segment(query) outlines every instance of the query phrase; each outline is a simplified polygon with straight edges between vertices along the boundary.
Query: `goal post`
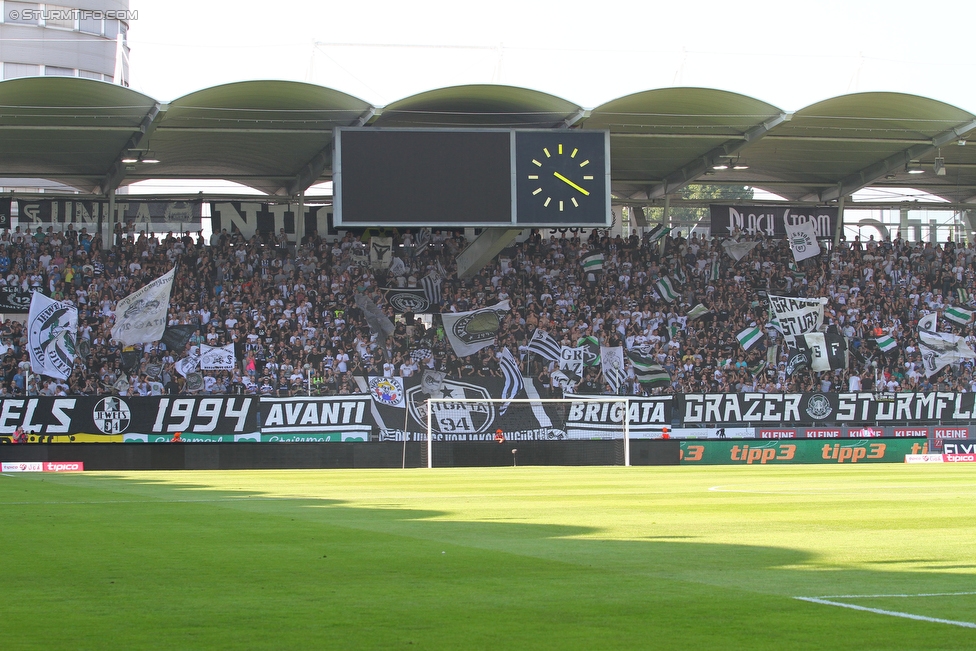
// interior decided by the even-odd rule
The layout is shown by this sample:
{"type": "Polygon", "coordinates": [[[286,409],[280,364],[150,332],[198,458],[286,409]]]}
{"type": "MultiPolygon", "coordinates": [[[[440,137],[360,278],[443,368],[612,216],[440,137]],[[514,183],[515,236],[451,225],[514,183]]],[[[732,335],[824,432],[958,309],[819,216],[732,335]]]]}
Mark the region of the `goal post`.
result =
{"type": "Polygon", "coordinates": [[[595,446],[602,450],[613,450],[613,457],[599,457],[612,465],[630,465],[630,399],[626,397],[602,396],[575,396],[570,398],[530,398],[512,399],[490,398],[429,398],[423,403],[426,417],[425,454],[427,468],[433,468],[435,463],[435,444],[442,442],[485,442],[514,443],[522,441],[597,441],[614,442],[611,446],[595,446]]]}

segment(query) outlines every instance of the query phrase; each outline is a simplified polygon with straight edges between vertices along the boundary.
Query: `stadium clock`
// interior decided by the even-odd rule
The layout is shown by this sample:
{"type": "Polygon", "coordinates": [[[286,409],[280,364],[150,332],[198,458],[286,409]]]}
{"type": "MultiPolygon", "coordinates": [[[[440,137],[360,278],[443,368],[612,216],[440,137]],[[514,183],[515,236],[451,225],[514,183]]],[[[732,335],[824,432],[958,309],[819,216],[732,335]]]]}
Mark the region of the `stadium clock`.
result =
{"type": "Polygon", "coordinates": [[[517,225],[586,224],[608,224],[610,213],[608,185],[608,133],[603,131],[550,130],[546,131],[517,131],[515,135],[517,225]]]}

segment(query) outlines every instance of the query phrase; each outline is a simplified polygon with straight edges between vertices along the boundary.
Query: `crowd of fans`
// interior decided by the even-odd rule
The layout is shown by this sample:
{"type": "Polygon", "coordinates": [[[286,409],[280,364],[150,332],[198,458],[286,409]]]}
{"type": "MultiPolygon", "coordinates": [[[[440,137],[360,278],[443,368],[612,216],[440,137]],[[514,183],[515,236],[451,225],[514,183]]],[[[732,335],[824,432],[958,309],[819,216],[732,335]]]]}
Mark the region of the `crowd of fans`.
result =
{"type": "MultiPolygon", "coordinates": [[[[670,375],[670,385],[650,388],[629,376],[620,390],[629,394],[688,392],[898,390],[976,391],[972,363],[951,367],[929,380],[924,376],[914,327],[920,317],[954,304],[970,306],[976,274],[974,246],[895,241],[844,243],[796,266],[785,240],[740,235],[738,239],[759,239],[759,245],[737,263],[714,238],[670,236],[654,243],[637,235],[612,237],[599,230],[585,235],[534,231],[472,277],[458,280],[453,259],[467,244],[461,232],[434,232],[421,248],[410,231],[394,233],[394,250],[406,269],[398,276],[365,265],[367,236],[351,233],[331,242],[312,232],[296,247],[281,233],[244,237],[239,233],[156,235],[119,228],[107,250],[97,235],[68,226],[65,231],[7,232],[0,235],[0,286],[40,289],[55,299],[72,301],[79,308],[78,357],[66,382],[30,374],[25,326],[8,318],[0,331],[3,396],[184,393],[190,389],[173,364],[198,344],[234,345],[239,364],[234,370],[204,373],[202,392],[277,395],[359,393],[358,375],[412,376],[434,368],[457,378],[501,376],[496,357],[502,345],[519,354],[524,372],[544,391],[553,391],[553,364],[524,350],[537,327],[569,347],[590,335],[605,345],[639,349],[653,356],[670,375]],[[847,336],[852,354],[848,368],[820,374],[805,370],[787,377],[788,347],[769,321],[765,293],[826,298],[825,325],[847,336]],[[385,301],[383,287],[420,287],[423,276],[446,271],[436,312],[465,311],[510,300],[511,311],[503,318],[495,345],[467,358],[455,357],[437,316],[395,315],[385,301]],[[158,342],[136,349],[135,364],[111,338],[115,302],[177,265],[168,322],[200,326],[184,350],[170,350],[158,342]],[[379,341],[353,299],[357,292],[368,296],[397,322],[393,337],[379,341]],[[735,335],[752,324],[766,335],[746,352],[735,335]],[[602,272],[583,271],[580,258],[596,251],[606,255],[602,272]],[[669,276],[680,296],[669,303],[657,291],[656,280],[669,276]],[[883,333],[897,339],[898,348],[881,353],[874,340],[883,333]],[[710,313],[690,320],[689,310],[700,302],[710,313]]],[[[577,390],[609,392],[598,367],[588,368],[577,390]]]]}

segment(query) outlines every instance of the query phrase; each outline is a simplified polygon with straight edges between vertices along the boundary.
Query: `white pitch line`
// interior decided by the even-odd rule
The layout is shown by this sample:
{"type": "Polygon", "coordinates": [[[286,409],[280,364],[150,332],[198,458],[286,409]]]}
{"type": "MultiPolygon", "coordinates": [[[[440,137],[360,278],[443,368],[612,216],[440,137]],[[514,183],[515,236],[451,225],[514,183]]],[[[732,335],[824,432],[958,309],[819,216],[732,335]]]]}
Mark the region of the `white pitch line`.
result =
{"type": "Polygon", "coordinates": [[[968,628],[976,629],[976,623],[958,621],[935,618],[909,613],[873,608],[838,602],[818,598],[804,597],[794,597],[794,599],[825,605],[840,607],[879,614],[921,621],[951,625],[968,628]]]}
{"type": "Polygon", "coordinates": [[[821,599],[842,599],[865,598],[900,598],[923,597],[963,596],[976,595],[976,591],[968,592],[932,593],[906,594],[884,594],[862,595],[829,595],[818,597],[821,599]]]}

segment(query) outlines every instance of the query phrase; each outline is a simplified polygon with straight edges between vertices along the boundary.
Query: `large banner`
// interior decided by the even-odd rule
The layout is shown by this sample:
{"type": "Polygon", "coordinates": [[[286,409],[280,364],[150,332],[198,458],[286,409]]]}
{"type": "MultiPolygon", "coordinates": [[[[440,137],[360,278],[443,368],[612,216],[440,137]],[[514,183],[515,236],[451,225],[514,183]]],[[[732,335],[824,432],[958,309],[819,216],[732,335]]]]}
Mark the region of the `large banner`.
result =
{"type": "Polygon", "coordinates": [[[374,424],[372,413],[372,400],[369,395],[343,395],[328,397],[261,398],[260,421],[261,442],[304,442],[327,441],[368,441],[374,424]]]}
{"type": "MultiPolygon", "coordinates": [[[[603,435],[609,438],[619,438],[623,430],[624,408],[622,403],[588,400],[583,396],[566,395],[565,398],[575,398],[568,406],[554,405],[557,409],[566,410],[565,428],[568,438],[595,438],[603,435]]],[[[672,395],[646,398],[630,398],[628,418],[629,434],[630,438],[657,438],[661,436],[664,427],[670,427],[672,420],[672,395]]]]}
{"type": "Polygon", "coordinates": [[[744,441],[680,441],[680,461],[681,465],[761,465],[784,464],[842,464],[896,462],[904,462],[906,454],[918,454],[919,443],[906,439],[819,441],[808,439],[786,441],[778,440],[750,442],[744,441]]]}
{"type": "MultiPolygon", "coordinates": [[[[198,231],[201,227],[202,201],[174,201],[123,199],[117,198],[115,205],[115,222],[133,224],[137,230],[168,231],[198,231]]],[[[88,226],[90,233],[93,227],[108,220],[109,204],[107,200],[92,201],[57,199],[40,199],[36,200],[18,200],[18,222],[22,228],[33,230],[39,227],[74,224],[77,229],[88,226]]]]}
{"type": "Polygon", "coordinates": [[[876,423],[880,424],[947,423],[967,423],[976,417],[976,393],[932,392],[912,392],[879,394],[863,393],[732,393],[680,394],[675,396],[677,419],[684,426],[719,424],[747,424],[787,425],[823,423],[876,423]]]}
{"type": "Polygon", "coordinates": [[[812,222],[817,238],[832,238],[836,228],[838,213],[837,207],[817,207],[786,205],[782,206],[740,205],[714,205],[710,205],[711,231],[713,237],[722,237],[737,232],[749,235],[762,234],[768,237],[780,238],[787,235],[787,224],[794,226],[812,222]]]}
{"type": "Polygon", "coordinates": [[[28,434],[46,440],[49,436],[68,441],[72,435],[85,435],[84,440],[100,440],[101,435],[114,442],[119,435],[152,434],[173,436],[174,432],[208,434],[231,434],[257,431],[258,397],[232,396],[191,397],[187,396],[147,397],[84,396],[78,397],[0,398],[0,435],[9,436],[20,425],[28,434]]]}
{"type": "MultiPolygon", "coordinates": [[[[367,378],[358,378],[363,393],[325,397],[193,396],[118,397],[104,396],[0,398],[0,436],[7,440],[19,425],[36,441],[168,441],[178,431],[184,441],[308,441],[426,440],[428,397],[419,377],[403,378],[403,402],[387,404],[369,395],[367,378]]],[[[805,440],[826,443],[897,438],[919,446],[940,452],[944,442],[971,443],[976,436],[976,394],[931,392],[886,394],[857,393],[735,394],[694,394],[629,398],[628,422],[631,438],[660,438],[667,426],[672,437],[687,439],[731,440],[752,437],[769,441],[805,440]]],[[[625,413],[621,403],[569,395],[567,402],[533,403],[513,402],[502,412],[503,402],[486,402],[501,395],[502,378],[447,379],[433,392],[438,401],[431,404],[431,427],[434,441],[491,441],[499,428],[508,440],[545,440],[621,438],[625,413]]],[[[518,398],[539,396],[534,382],[527,377],[518,398]]]]}
{"type": "MultiPolygon", "coordinates": [[[[259,232],[277,234],[282,230],[293,239],[296,233],[296,215],[301,204],[294,203],[222,202],[212,202],[211,207],[211,216],[214,233],[226,229],[229,234],[237,230],[247,239],[259,232]]],[[[304,233],[309,234],[316,230],[323,238],[329,235],[336,235],[332,226],[332,206],[304,205],[304,233]]]]}
{"type": "MultiPolygon", "coordinates": [[[[500,409],[504,403],[476,402],[445,402],[444,399],[464,399],[475,400],[501,397],[504,384],[502,378],[471,378],[465,381],[446,377],[435,396],[439,401],[431,404],[431,432],[433,441],[491,441],[500,428],[507,440],[557,440],[570,438],[566,428],[567,405],[530,406],[524,403],[512,403],[504,413],[500,409]]],[[[373,411],[380,440],[426,441],[428,394],[424,391],[420,377],[404,378],[406,408],[388,406],[374,400],[373,411]]],[[[533,394],[538,395],[531,379],[525,379],[533,394]]],[[[527,392],[523,391],[515,398],[525,398],[527,392]]]]}
{"type": "Polygon", "coordinates": [[[29,312],[33,291],[6,287],[0,288],[0,313],[20,313],[25,314],[29,312]]]}

